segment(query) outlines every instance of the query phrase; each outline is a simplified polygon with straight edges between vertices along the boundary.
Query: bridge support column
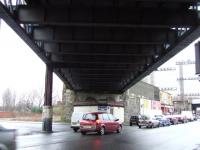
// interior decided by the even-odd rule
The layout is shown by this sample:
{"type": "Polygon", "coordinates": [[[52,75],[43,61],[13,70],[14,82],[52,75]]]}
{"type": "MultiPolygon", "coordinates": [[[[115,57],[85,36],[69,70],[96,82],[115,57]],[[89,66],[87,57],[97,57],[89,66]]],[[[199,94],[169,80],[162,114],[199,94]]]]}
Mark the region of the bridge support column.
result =
{"type": "Polygon", "coordinates": [[[48,133],[52,132],[52,121],[53,117],[52,100],[52,93],[53,77],[53,70],[52,66],[48,65],[46,67],[45,85],[45,89],[44,102],[42,118],[43,120],[42,130],[45,132],[50,132],[48,133]]]}

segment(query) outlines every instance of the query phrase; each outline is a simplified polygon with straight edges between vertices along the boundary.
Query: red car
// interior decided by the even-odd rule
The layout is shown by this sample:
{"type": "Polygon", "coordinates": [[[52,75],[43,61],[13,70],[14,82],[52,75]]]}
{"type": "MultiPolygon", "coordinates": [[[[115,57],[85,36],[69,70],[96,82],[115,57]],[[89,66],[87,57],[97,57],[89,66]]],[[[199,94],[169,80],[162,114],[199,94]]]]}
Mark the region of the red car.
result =
{"type": "Polygon", "coordinates": [[[89,132],[96,132],[100,135],[104,135],[106,131],[107,132],[115,132],[120,133],[122,129],[122,125],[119,121],[119,119],[117,119],[111,114],[103,112],[91,112],[93,113],[88,113],[84,114],[82,120],[80,122],[80,130],[83,135],[84,135],[89,132]]]}

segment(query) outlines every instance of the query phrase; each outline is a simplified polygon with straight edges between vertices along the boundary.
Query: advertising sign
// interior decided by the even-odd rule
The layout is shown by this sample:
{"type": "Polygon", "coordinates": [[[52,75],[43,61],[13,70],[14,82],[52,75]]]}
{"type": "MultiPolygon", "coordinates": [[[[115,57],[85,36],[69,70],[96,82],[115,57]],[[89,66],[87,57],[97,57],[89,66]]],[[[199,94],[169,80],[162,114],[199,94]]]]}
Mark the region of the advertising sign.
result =
{"type": "Polygon", "coordinates": [[[160,101],[156,101],[152,100],[152,105],[151,103],[152,109],[156,110],[160,110],[161,108],[161,106],[160,101]]]}
{"type": "Polygon", "coordinates": [[[161,104],[168,105],[173,105],[173,99],[171,94],[161,91],[160,92],[160,98],[161,104]]]}
{"type": "Polygon", "coordinates": [[[108,106],[98,106],[98,111],[103,111],[103,112],[108,110],[108,106]]]}

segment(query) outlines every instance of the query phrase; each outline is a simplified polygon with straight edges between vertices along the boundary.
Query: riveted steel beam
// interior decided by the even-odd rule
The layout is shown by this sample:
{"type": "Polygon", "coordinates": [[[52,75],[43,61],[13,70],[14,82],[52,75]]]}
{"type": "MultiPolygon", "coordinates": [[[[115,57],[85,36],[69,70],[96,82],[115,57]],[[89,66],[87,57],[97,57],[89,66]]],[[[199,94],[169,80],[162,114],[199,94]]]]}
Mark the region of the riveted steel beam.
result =
{"type": "Polygon", "coordinates": [[[44,42],[43,47],[43,48],[45,51],[46,52],[54,54],[67,55],[72,55],[76,56],[81,55],[85,56],[89,55],[94,56],[98,55],[101,56],[149,56],[153,55],[158,54],[161,52],[161,46],[147,45],[148,46],[143,45],[135,46],[123,46],[117,45],[119,46],[98,45],[93,46],[89,45],[73,44],[64,44],[54,43],[44,42]]]}
{"type": "Polygon", "coordinates": [[[165,10],[165,8],[150,9],[148,8],[143,9],[121,8],[116,9],[112,7],[104,7],[102,12],[102,8],[73,7],[57,8],[56,7],[52,8],[34,7],[23,6],[18,8],[17,13],[19,23],[28,24],[34,24],[58,26],[82,27],[92,27],[125,28],[159,28],[182,27],[191,27],[196,25],[197,18],[197,14],[195,11],[185,10],[165,10]]]}
{"type": "Polygon", "coordinates": [[[174,42],[174,40],[176,40],[178,33],[176,30],[170,29],[157,29],[153,30],[147,29],[140,29],[142,30],[137,29],[129,30],[125,29],[117,30],[100,29],[95,31],[89,28],[76,28],[56,27],[37,27],[33,28],[33,38],[36,40],[47,42],[57,43],[74,44],[96,44],[117,45],[161,45],[164,43],[170,44],[174,42]]]}

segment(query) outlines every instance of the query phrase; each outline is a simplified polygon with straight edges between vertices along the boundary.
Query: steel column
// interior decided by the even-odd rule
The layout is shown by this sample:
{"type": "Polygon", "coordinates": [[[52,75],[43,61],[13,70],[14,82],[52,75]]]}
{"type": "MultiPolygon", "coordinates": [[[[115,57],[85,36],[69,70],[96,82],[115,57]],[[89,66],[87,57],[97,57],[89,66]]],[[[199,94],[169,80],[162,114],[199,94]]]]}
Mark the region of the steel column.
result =
{"type": "Polygon", "coordinates": [[[42,117],[43,121],[42,130],[45,132],[52,132],[52,120],[53,116],[52,113],[53,115],[52,106],[52,92],[53,76],[53,69],[51,65],[46,65],[46,69],[45,84],[45,90],[43,112],[43,119],[42,117]]]}

